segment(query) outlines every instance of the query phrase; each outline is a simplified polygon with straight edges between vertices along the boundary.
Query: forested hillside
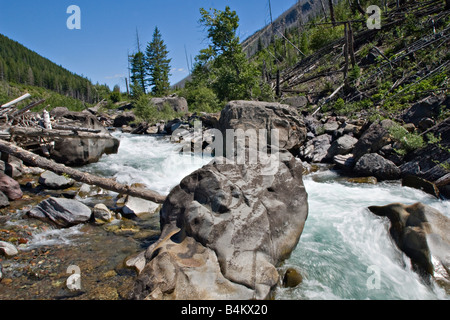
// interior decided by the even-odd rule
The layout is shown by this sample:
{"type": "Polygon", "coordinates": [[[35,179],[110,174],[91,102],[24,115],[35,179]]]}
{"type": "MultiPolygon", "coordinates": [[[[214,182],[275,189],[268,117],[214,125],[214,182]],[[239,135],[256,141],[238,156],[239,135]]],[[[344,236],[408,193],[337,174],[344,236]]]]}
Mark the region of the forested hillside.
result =
{"type": "Polygon", "coordinates": [[[9,95],[10,90],[5,89],[6,84],[15,88],[24,86],[31,87],[37,87],[49,90],[62,96],[76,99],[89,104],[94,103],[102,99],[105,92],[110,90],[104,86],[95,85],[88,79],[71,72],[30,50],[19,43],[8,38],[0,33],[0,80],[3,84],[3,95],[9,95]]]}

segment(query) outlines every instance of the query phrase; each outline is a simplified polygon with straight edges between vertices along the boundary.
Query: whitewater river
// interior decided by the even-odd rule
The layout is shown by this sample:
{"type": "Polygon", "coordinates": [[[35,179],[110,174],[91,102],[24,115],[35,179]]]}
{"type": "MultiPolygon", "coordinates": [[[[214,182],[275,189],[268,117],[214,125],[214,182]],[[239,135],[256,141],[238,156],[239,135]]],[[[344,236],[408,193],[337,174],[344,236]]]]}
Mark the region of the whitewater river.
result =
{"type": "MultiPolygon", "coordinates": [[[[380,183],[376,185],[349,183],[331,171],[322,171],[304,177],[304,183],[308,193],[309,215],[300,242],[290,258],[281,268],[295,267],[302,272],[304,280],[301,285],[293,289],[278,289],[275,299],[386,299],[390,300],[407,299],[446,299],[450,298],[442,289],[434,285],[430,286],[424,285],[416,274],[411,269],[409,261],[395,246],[388,236],[389,222],[385,219],[377,217],[368,211],[367,207],[373,205],[385,205],[395,202],[411,204],[419,201],[434,207],[450,217],[450,202],[438,200],[418,190],[403,187],[398,183],[380,183]]],[[[115,133],[121,140],[120,153],[103,157],[100,162],[89,166],[88,171],[107,176],[114,176],[121,183],[143,183],[153,190],[166,194],[186,176],[210,161],[210,159],[193,158],[189,156],[183,156],[178,153],[179,146],[169,143],[167,139],[147,136],[137,136],[115,133]]]]}

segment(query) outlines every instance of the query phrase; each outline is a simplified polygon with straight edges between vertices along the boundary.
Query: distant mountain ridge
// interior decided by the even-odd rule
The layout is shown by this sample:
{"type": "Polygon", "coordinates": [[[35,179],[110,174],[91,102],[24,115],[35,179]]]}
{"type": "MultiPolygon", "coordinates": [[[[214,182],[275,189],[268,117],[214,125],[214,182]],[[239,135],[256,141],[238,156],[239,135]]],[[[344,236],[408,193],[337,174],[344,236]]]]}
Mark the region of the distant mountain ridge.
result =
{"type": "Polygon", "coordinates": [[[251,57],[258,52],[260,43],[264,49],[269,45],[274,36],[281,37],[280,33],[283,34],[286,29],[290,29],[298,26],[300,20],[302,24],[309,22],[308,21],[318,15],[323,13],[321,8],[320,1],[314,0],[300,0],[290,8],[273,21],[273,23],[266,26],[253,34],[242,42],[242,46],[248,57],[251,57]]]}

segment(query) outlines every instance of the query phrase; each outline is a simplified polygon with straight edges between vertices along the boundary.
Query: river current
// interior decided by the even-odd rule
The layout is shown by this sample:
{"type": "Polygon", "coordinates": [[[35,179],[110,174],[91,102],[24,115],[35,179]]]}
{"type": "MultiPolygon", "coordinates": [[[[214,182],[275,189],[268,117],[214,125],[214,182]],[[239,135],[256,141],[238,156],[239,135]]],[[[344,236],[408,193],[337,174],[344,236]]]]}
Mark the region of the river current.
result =
{"type": "MultiPolygon", "coordinates": [[[[336,173],[328,170],[322,170],[304,177],[305,187],[308,193],[309,215],[298,246],[281,268],[294,267],[301,271],[304,279],[301,285],[292,289],[279,288],[274,298],[279,300],[308,299],[318,300],[323,299],[355,299],[359,300],[372,299],[394,300],[429,299],[449,299],[444,290],[435,284],[429,285],[424,284],[416,273],[412,271],[409,259],[399,251],[388,235],[389,223],[386,218],[376,217],[366,208],[373,205],[385,205],[396,202],[407,204],[422,202],[435,208],[450,218],[450,202],[439,200],[419,190],[401,186],[399,182],[386,182],[375,184],[358,184],[348,182],[336,173]]],[[[143,183],[153,190],[165,195],[186,176],[212,160],[178,154],[179,146],[162,137],[142,136],[114,133],[122,141],[118,154],[104,156],[98,163],[87,166],[86,170],[103,176],[114,177],[121,183],[143,183]]]]}

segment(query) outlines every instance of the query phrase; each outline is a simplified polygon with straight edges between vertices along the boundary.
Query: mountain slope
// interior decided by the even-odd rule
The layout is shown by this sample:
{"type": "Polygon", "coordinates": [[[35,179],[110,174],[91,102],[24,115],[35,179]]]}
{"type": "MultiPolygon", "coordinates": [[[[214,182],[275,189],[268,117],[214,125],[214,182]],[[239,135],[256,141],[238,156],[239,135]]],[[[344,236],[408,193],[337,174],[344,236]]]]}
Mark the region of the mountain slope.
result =
{"type": "Polygon", "coordinates": [[[90,80],[75,74],[56,64],[34,52],[17,42],[1,34],[0,35],[0,81],[6,81],[7,83],[40,87],[70,97],[89,103],[95,102],[98,98],[95,93],[94,86],[90,80]]]}

